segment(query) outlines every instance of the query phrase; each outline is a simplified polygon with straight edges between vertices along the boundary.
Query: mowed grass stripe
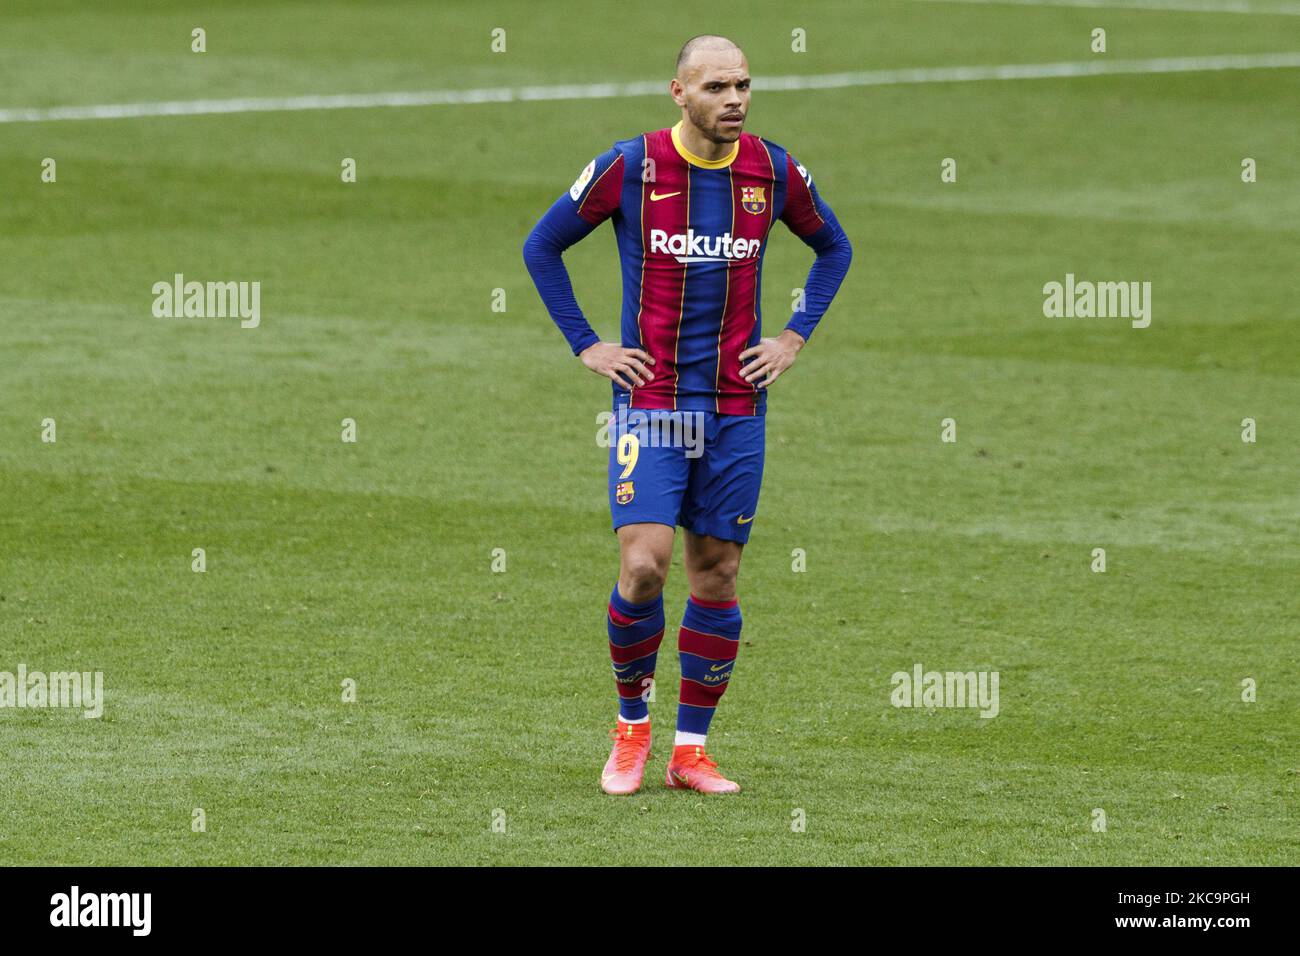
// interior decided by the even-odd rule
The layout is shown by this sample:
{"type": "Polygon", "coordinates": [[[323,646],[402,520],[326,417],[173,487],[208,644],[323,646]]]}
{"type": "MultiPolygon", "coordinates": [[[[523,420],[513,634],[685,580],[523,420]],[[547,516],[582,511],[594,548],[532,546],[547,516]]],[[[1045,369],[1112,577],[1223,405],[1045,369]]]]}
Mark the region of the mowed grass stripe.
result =
{"type": "MultiPolygon", "coordinates": [[[[460,90],[401,91],[375,93],[180,101],[0,109],[0,123],[17,123],[104,120],[258,112],[288,112],[345,109],[399,108],[662,96],[666,87],[662,80],[633,82],[485,88],[460,90]]],[[[1096,76],[1300,68],[1300,51],[1210,56],[921,68],[808,75],[767,76],[753,80],[755,93],[821,90],[852,87],[1072,78],[1096,76]]]]}

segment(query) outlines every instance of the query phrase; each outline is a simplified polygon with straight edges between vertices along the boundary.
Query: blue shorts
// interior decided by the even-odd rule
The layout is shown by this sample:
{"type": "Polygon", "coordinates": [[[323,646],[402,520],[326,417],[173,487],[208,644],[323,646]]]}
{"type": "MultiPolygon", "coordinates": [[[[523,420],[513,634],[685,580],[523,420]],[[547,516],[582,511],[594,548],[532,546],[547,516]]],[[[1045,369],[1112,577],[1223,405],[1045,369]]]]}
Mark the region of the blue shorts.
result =
{"type": "Polygon", "coordinates": [[[682,527],[699,534],[745,543],[748,539],[757,508],[764,461],[766,416],[725,415],[704,411],[639,410],[616,404],[610,425],[609,498],[614,530],[626,524],[649,522],[682,527]]]}

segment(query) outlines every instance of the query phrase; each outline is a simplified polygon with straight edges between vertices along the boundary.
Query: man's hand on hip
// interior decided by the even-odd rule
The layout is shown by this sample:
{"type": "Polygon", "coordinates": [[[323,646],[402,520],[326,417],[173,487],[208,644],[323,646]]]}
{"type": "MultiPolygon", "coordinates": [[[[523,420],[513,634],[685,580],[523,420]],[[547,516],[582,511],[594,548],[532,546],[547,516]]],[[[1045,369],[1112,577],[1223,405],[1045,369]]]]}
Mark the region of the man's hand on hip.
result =
{"type": "Polygon", "coordinates": [[[759,386],[765,388],[775,382],[779,375],[793,364],[799,350],[803,347],[805,340],[798,333],[786,328],[776,338],[761,338],[759,343],[741,352],[738,358],[742,361],[741,376],[748,382],[758,381],[759,386]]]}
{"type": "Polygon", "coordinates": [[[600,375],[611,379],[623,388],[640,387],[653,380],[654,376],[647,366],[655,364],[655,359],[639,348],[627,348],[615,343],[599,342],[582,351],[579,356],[585,366],[600,375]]]}

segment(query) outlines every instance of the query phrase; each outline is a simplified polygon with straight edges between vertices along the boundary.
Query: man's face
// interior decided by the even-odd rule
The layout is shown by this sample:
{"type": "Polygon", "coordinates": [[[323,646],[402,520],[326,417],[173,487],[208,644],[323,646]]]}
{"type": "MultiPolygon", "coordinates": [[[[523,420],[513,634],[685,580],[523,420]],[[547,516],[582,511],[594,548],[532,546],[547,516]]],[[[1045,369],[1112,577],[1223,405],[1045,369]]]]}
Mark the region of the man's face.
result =
{"type": "Polygon", "coordinates": [[[690,122],[715,143],[734,143],[740,138],[750,101],[750,77],[745,56],[737,50],[706,50],[696,50],[684,71],[685,75],[677,78],[681,91],[675,98],[679,105],[685,106],[690,122]]]}

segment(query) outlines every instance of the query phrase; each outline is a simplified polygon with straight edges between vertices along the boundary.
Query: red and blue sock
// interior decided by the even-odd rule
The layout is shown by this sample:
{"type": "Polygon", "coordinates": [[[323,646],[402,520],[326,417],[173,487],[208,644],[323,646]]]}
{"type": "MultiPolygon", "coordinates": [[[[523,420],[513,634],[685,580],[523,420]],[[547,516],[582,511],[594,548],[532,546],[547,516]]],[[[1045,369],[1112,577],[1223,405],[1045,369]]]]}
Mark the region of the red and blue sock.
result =
{"type": "Polygon", "coordinates": [[[665,627],[662,594],[643,604],[634,604],[621,597],[616,584],[609,603],[607,620],[611,659],[620,700],[620,717],[627,721],[642,721],[648,718],[647,700],[653,681],[658,649],[663,637],[665,627]]]}
{"type": "Polygon", "coordinates": [[[742,623],[738,600],[723,602],[703,600],[692,595],[688,600],[679,635],[679,653],[681,676],[676,743],[702,745],[718,702],[727,688],[737,654],[742,623]]]}

